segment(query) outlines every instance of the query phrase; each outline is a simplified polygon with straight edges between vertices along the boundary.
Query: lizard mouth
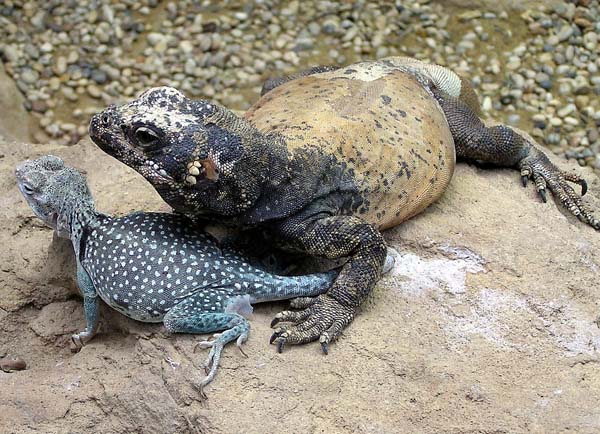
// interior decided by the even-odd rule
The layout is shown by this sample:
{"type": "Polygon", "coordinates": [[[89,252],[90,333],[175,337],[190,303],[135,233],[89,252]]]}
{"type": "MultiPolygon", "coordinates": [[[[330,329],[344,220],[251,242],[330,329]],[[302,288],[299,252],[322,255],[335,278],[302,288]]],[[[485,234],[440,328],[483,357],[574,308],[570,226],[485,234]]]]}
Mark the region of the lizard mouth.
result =
{"type": "Polygon", "coordinates": [[[153,182],[166,183],[174,183],[174,178],[169,175],[164,168],[162,168],[159,164],[152,160],[146,160],[145,164],[140,168],[140,172],[147,178],[153,182]]]}
{"type": "Polygon", "coordinates": [[[195,186],[200,178],[201,181],[205,176],[205,170],[200,161],[195,159],[187,164],[187,170],[185,178],[185,183],[190,186],[195,186]]]}
{"type": "Polygon", "coordinates": [[[185,183],[190,186],[195,186],[200,181],[217,181],[219,178],[219,171],[215,163],[210,159],[193,160],[187,163],[187,170],[185,176],[185,183]]]}

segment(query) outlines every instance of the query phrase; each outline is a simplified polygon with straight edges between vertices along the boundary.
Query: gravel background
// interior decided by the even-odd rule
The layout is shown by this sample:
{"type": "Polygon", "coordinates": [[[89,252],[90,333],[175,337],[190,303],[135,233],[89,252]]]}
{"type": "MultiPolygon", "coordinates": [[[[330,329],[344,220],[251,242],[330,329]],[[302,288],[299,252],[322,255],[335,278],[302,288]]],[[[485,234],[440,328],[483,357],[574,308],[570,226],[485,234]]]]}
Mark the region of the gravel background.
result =
{"type": "Polygon", "coordinates": [[[75,143],[86,134],[89,115],[110,104],[130,99],[149,86],[174,85],[193,97],[213,99],[233,109],[244,110],[257,99],[264,78],[284,74],[318,64],[344,65],[358,60],[396,55],[408,55],[445,65],[470,78],[479,94],[485,112],[500,121],[523,128],[556,153],[577,159],[581,165],[590,165],[600,172],[600,102],[600,59],[598,47],[600,28],[600,4],[594,0],[581,0],[574,2],[518,2],[520,9],[512,9],[513,1],[356,1],[192,1],[162,2],[155,0],[129,1],[4,1],[0,6],[0,52],[7,74],[14,79],[25,98],[26,109],[36,118],[33,139],[37,142],[75,143]]]}

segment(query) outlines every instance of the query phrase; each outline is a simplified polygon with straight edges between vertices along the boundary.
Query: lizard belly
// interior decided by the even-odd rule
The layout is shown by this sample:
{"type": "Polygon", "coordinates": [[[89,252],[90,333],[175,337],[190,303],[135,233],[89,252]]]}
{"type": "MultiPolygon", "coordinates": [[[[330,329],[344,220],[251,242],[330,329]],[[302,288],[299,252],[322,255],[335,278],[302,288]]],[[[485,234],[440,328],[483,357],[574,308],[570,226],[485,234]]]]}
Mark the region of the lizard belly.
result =
{"type": "Polygon", "coordinates": [[[452,176],[455,160],[454,143],[446,120],[436,101],[414,77],[394,67],[380,62],[362,62],[344,68],[291,81],[267,93],[248,111],[245,117],[262,131],[281,134],[285,139],[288,149],[297,155],[305,149],[317,146],[324,155],[333,156],[344,166],[358,187],[360,204],[351,212],[382,229],[389,228],[417,214],[438,198],[446,188],[452,176]]]}

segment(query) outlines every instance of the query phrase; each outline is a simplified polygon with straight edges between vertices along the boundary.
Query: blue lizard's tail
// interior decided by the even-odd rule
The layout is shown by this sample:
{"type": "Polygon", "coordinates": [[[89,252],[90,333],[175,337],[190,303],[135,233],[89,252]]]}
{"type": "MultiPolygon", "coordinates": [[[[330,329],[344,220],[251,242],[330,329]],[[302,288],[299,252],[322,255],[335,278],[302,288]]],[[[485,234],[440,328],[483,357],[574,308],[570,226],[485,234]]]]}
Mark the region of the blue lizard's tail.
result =
{"type": "Polygon", "coordinates": [[[319,295],[326,292],[330,288],[338,273],[334,271],[298,276],[282,276],[265,273],[259,287],[250,293],[251,303],[255,303],[287,299],[299,297],[310,297],[319,295]]]}

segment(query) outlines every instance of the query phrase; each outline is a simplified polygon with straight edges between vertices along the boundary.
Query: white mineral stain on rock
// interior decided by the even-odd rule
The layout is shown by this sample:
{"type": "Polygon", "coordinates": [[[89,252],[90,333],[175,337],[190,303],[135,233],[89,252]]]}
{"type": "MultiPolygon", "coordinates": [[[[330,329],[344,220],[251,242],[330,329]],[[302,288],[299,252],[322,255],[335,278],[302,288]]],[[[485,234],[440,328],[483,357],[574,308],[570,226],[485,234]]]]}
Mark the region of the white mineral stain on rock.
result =
{"type": "Polygon", "coordinates": [[[521,296],[505,291],[488,288],[481,288],[461,302],[469,304],[469,312],[465,315],[458,316],[454,314],[450,306],[447,311],[447,322],[441,326],[452,339],[449,343],[455,349],[469,343],[474,336],[480,336],[484,339],[504,349],[511,349],[526,350],[524,330],[520,328],[516,329],[512,326],[511,317],[525,315],[536,315],[529,307],[527,301],[521,296]]]}
{"type": "Polygon", "coordinates": [[[585,314],[568,300],[557,300],[549,303],[537,305],[535,309],[543,323],[549,334],[555,341],[558,346],[564,349],[567,356],[587,355],[600,356],[600,330],[592,318],[585,314]]]}
{"type": "Polygon", "coordinates": [[[600,330],[592,320],[569,301],[543,301],[539,299],[531,299],[505,289],[480,288],[461,301],[470,305],[469,313],[463,316],[455,316],[450,307],[447,312],[447,322],[442,325],[443,329],[453,338],[450,344],[457,348],[468,343],[473,337],[477,335],[504,349],[515,349],[522,352],[535,352],[535,342],[550,337],[558,349],[568,358],[580,355],[598,356],[600,348],[600,330]],[[530,326],[524,326],[522,321],[528,317],[530,326]]]}
{"type": "Polygon", "coordinates": [[[581,263],[592,271],[592,272],[597,273],[598,269],[597,263],[595,259],[597,254],[593,246],[588,242],[579,242],[575,244],[581,253],[580,260],[581,263]]]}
{"type": "MultiPolygon", "coordinates": [[[[473,251],[462,247],[442,245],[428,247],[428,256],[432,250],[439,255],[428,257],[423,257],[411,252],[400,252],[388,247],[387,267],[393,257],[391,271],[384,277],[394,282],[393,287],[404,296],[419,297],[431,296],[434,300],[432,315],[438,317],[440,326],[448,336],[448,347],[458,350],[478,337],[506,350],[526,352],[534,351],[537,342],[550,337],[558,349],[567,357],[582,355],[595,356],[600,350],[600,328],[571,299],[557,300],[545,300],[541,297],[526,296],[507,288],[471,287],[467,289],[467,274],[485,272],[485,260],[473,251]],[[528,322],[523,322],[524,318],[529,318],[528,322]]],[[[593,260],[581,261],[592,270],[596,266],[593,260]]]]}
{"type": "Polygon", "coordinates": [[[443,290],[452,294],[458,294],[466,292],[466,273],[477,273],[485,271],[483,259],[475,253],[463,248],[444,245],[437,250],[452,257],[422,258],[413,253],[405,252],[398,252],[388,248],[388,254],[394,256],[394,264],[389,277],[400,276],[407,278],[398,284],[400,291],[416,296],[420,296],[431,290],[443,290]]]}

